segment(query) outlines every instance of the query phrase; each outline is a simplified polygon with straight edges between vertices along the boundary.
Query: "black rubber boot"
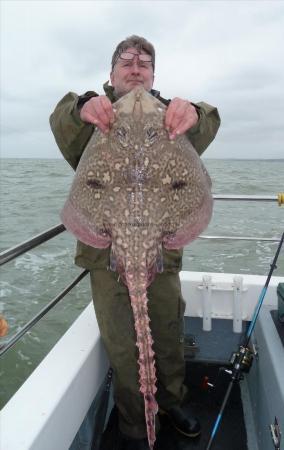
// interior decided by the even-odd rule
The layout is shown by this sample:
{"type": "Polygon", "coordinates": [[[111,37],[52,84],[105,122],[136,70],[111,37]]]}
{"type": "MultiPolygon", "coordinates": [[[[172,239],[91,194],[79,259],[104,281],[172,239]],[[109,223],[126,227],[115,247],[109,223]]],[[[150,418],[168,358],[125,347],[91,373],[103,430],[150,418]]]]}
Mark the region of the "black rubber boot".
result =
{"type": "Polygon", "coordinates": [[[182,407],[173,407],[167,411],[161,410],[158,412],[162,415],[167,415],[175,429],[182,434],[188,437],[194,438],[200,435],[201,431],[201,427],[198,419],[192,416],[189,411],[182,407]]]}
{"type": "Polygon", "coordinates": [[[150,450],[150,449],[147,438],[139,439],[130,439],[132,438],[123,437],[122,440],[122,445],[121,450],[150,450]]]}

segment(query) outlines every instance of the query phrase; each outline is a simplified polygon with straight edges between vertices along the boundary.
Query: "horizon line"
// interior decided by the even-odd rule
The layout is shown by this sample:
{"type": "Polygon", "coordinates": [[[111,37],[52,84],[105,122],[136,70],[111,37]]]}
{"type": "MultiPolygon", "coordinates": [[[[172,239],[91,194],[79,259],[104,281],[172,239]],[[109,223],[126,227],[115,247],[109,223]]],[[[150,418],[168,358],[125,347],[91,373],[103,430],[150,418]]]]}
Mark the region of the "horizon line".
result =
{"type": "MultiPolygon", "coordinates": [[[[276,158],[269,158],[249,157],[251,158],[241,157],[237,158],[233,157],[212,157],[204,156],[204,159],[217,160],[227,160],[244,161],[242,160],[251,161],[255,160],[274,161],[284,161],[284,158],[274,157],[276,158]]],[[[46,160],[59,160],[66,161],[63,156],[61,157],[44,157],[16,156],[1,156],[0,159],[19,159],[46,160]]],[[[202,154],[201,157],[203,158],[202,154]]]]}

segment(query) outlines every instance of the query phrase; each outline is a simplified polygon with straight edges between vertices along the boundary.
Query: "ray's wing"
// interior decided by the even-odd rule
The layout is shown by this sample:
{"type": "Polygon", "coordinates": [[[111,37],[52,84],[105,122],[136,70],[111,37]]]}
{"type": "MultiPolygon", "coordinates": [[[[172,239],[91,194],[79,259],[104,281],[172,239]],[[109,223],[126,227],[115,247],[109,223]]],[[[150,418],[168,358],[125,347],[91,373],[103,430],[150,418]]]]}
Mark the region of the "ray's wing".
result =
{"type": "Polygon", "coordinates": [[[105,248],[109,246],[111,242],[111,238],[109,230],[108,222],[105,215],[105,203],[106,187],[111,181],[111,172],[108,166],[108,161],[109,147],[107,138],[100,132],[97,129],[93,134],[84,152],[78,165],[68,198],[61,213],[61,219],[67,230],[74,234],[76,238],[88,245],[99,248],[105,248]]]}

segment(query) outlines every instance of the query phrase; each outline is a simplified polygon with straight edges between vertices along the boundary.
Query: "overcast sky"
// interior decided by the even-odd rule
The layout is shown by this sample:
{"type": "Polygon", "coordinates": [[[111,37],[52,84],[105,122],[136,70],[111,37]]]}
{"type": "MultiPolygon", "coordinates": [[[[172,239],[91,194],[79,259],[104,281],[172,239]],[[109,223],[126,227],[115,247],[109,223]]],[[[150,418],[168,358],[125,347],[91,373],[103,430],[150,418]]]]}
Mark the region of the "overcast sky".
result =
{"type": "Polygon", "coordinates": [[[284,158],[284,5],[284,1],[213,1],[83,1],[56,0],[44,1],[0,1],[1,14],[1,157],[19,157],[62,158],[49,127],[49,116],[58,101],[69,91],[81,94],[91,89],[103,94],[102,85],[109,77],[111,56],[118,42],[132,34],[144,36],[153,43],[156,49],[156,75],[154,87],[166,98],[176,96],[196,102],[203,101],[217,106],[222,120],[221,128],[215,140],[204,154],[209,158],[284,158]]]}

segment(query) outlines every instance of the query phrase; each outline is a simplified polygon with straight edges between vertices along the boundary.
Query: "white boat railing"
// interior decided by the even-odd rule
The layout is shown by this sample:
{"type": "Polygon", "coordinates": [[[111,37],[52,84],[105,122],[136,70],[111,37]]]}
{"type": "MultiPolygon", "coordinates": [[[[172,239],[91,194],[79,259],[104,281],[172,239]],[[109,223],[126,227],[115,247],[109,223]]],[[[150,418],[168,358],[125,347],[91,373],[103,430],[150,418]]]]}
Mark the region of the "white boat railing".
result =
{"type": "MultiPolygon", "coordinates": [[[[65,226],[62,224],[58,224],[49,229],[11,248],[0,253],[0,266],[10,261],[24,253],[56,236],[66,230],[65,226]]],[[[231,200],[236,201],[248,201],[277,202],[279,206],[284,205],[284,193],[279,193],[278,195],[268,196],[244,195],[222,195],[214,194],[213,197],[216,200],[223,200],[227,201],[231,200]]],[[[279,242],[279,239],[273,237],[271,238],[232,236],[212,236],[200,235],[199,239],[216,239],[241,240],[266,241],[279,242]]]]}
{"type": "Polygon", "coordinates": [[[201,235],[197,238],[199,239],[216,240],[234,240],[239,241],[237,240],[253,241],[272,242],[279,242],[279,238],[273,237],[263,238],[265,237],[255,237],[235,236],[220,236],[222,235],[215,236],[205,235],[201,235]]]}
{"type": "MultiPolygon", "coordinates": [[[[63,224],[57,224],[30,239],[0,253],[0,266],[5,264],[17,257],[55,237],[59,234],[67,230],[63,224]]],[[[60,293],[52,300],[35,316],[16,334],[5,344],[0,347],[0,356],[4,354],[8,350],[31,328],[51,309],[71,291],[87,274],[89,270],[84,270],[60,293]]],[[[270,196],[238,195],[213,195],[214,199],[219,200],[248,201],[277,202],[279,206],[284,205],[284,193],[279,193],[278,195],[270,196]]],[[[254,237],[232,236],[214,236],[200,235],[199,239],[218,240],[234,240],[257,241],[279,242],[281,238],[271,237],[254,237]]]]}
{"type": "Polygon", "coordinates": [[[8,350],[16,344],[21,337],[25,334],[43,317],[61,300],[88,274],[89,270],[84,270],[67,286],[37,314],[17,333],[5,344],[0,346],[0,357],[5,354],[8,350]]]}
{"type": "Polygon", "coordinates": [[[216,200],[224,200],[229,201],[227,200],[240,201],[253,201],[253,202],[257,201],[266,202],[278,202],[279,206],[281,206],[281,204],[284,204],[284,193],[280,193],[277,195],[267,196],[247,195],[224,195],[214,194],[213,197],[216,200]]]}

